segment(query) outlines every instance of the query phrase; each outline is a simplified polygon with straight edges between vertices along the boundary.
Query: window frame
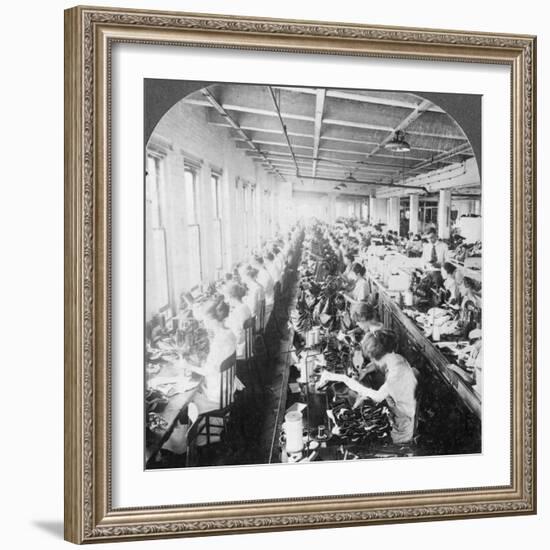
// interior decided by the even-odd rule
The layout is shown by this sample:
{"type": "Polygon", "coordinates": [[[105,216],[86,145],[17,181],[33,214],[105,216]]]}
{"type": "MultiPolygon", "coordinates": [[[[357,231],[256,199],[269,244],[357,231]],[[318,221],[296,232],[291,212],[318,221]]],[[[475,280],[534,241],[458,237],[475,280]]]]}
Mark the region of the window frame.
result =
{"type": "MultiPolygon", "coordinates": [[[[204,272],[203,267],[202,233],[201,228],[201,195],[199,185],[201,175],[202,161],[182,151],[184,163],[183,178],[185,200],[188,198],[187,179],[187,173],[192,174],[193,178],[192,187],[193,207],[191,224],[185,217],[182,221],[186,228],[188,252],[189,257],[193,257],[193,261],[188,264],[195,262],[196,267],[189,269],[186,277],[189,289],[195,286],[201,284],[204,272]],[[195,238],[195,242],[191,241],[195,238]]],[[[185,210],[185,215],[188,215],[190,211],[186,205],[185,210]]]]}
{"type": "MultiPolygon", "coordinates": [[[[163,207],[163,194],[164,192],[162,188],[165,183],[165,178],[166,168],[165,164],[167,152],[171,147],[166,144],[153,142],[146,150],[145,161],[145,166],[144,197],[146,206],[149,201],[149,182],[148,162],[150,158],[153,159],[155,166],[155,173],[154,192],[156,195],[156,214],[153,219],[156,217],[157,225],[151,225],[152,233],[151,238],[154,249],[158,238],[158,234],[162,235],[162,248],[153,252],[155,258],[158,252],[161,252],[165,277],[163,294],[166,294],[166,301],[155,307],[153,315],[158,314],[162,315],[166,317],[171,310],[171,299],[173,288],[173,282],[170,273],[170,263],[165,222],[166,214],[163,207]]],[[[159,284],[156,280],[153,284],[159,284]]]]}
{"type": "Polygon", "coordinates": [[[214,244],[215,270],[219,272],[223,270],[224,266],[224,241],[223,220],[222,187],[222,175],[221,170],[211,169],[210,178],[210,182],[213,205],[213,236],[214,244]]]}

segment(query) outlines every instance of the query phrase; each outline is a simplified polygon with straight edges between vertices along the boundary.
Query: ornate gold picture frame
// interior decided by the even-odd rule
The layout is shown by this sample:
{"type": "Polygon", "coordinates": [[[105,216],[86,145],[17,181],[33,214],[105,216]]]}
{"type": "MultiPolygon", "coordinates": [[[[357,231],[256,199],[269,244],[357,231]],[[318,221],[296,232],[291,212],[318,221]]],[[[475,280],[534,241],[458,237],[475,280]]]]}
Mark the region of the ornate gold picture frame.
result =
{"type": "Polygon", "coordinates": [[[532,36],[370,26],[351,24],[267,19],[85,7],[76,7],[65,11],[65,539],[75,543],[82,543],[268,531],[536,513],[536,279],[536,38],[532,36]],[[128,43],[302,53],[507,65],[511,70],[511,101],[512,277],[511,483],[507,486],[324,497],[211,503],[206,505],[158,506],[114,509],[112,502],[111,438],[111,244],[110,235],[113,212],[111,206],[111,51],[115,43],[128,43]]]}

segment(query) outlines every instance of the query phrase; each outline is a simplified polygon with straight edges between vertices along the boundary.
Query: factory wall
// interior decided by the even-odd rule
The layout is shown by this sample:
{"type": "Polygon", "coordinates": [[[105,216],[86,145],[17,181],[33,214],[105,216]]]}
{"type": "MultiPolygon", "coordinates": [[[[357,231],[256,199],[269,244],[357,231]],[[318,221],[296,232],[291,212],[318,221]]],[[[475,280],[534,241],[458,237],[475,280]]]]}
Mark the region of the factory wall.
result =
{"type": "MultiPolygon", "coordinates": [[[[156,232],[152,226],[151,201],[147,200],[146,231],[146,278],[150,283],[159,276],[159,267],[155,264],[162,255],[162,251],[155,254],[153,249],[165,246],[167,287],[170,307],[176,308],[182,291],[187,290],[195,284],[199,275],[196,263],[200,264],[200,279],[204,282],[214,280],[237,262],[244,260],[264,242],[273,238],[278,231],[287,227],[291,220],[288,212],[292,189],[277,176],[269,174],[236,146],[227,129],[209,124],[205,107],[192,106],[181,102],[173,107],[157,125],[147,146],[147,155],[158,160],[158,196],[162,227],[156,232]],[[196,178],[196,224],[190,223],[186,202],[185,169],[192,169],[196,178]],[[219,195],[217,216],[213,191],[212,174],[219,177],[219,195]],[[198,235],[200,254],[190,254],[190,242],[196,244],[198,235]],[[219,244],[217,224],[221,226],[221,247],[219,244]],[[222,251],[220,259],[216,250],[218,245],[222,251]]],[[[166,304],[161,303],[163,294],[147,291],[146,314],[148,318],[166,304]]]]}

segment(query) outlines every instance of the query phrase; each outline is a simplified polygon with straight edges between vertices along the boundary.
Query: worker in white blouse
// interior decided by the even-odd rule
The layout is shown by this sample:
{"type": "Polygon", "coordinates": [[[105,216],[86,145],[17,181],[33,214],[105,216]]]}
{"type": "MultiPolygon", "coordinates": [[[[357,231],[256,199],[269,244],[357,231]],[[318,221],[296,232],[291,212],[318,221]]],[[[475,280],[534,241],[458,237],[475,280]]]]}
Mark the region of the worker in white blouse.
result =
{"type": "Polygon", "coordinates": [[[229,314],[225,321],[225,325],[233,332],[237,340],[236,345],[237,359],[243,359],[245,352],[245,336],[244,323],[251,318],[251,312],[249,307],[242,301],[246,293],[246,289],[240,284],[232,282],[226,286],[226,295],[230,308],[229,314]]]}
{"type": "Polygon", "coordinates": [[[445,262],[441,267],[441,272],[443,283],[446,293],[446,301],[450,304],[454,305],[456,304],[460,304],[461,298],[460,293],[459,286],[456,279],[456,266],[449,262],[445,262]]]}
{"type": "Polygon", "coordinates": [[[369,285],[365,277],[366,270],[364,266],[356,262],[352,266],[350,273],[351,279],[353,286],[352,290],[349,292],[344,292],[343,295],[344,299],[350,304],[349,312],[352,319],[356,313],[360,310],[361,306],[369,300],[369,285]]]}
{"type": "MultiPolygon", "coordinates": [[[[229,306],[221,299],[211,299],[202,303],[197,310],[198,316],[202,321],[209,334],[209,352],[204,362],[199,365],[188,362],[185,367],[185,371],[198,373],[202,378],[199,388],[193,396],[192,401],[197,412],[201,414],[221,408],[221,395],[220,388],[222,376],[220,369],[224,361],[236,352],[237,344],[236,338],[232,331],[226,327],[224,323],[229,313],[229,306]]],[[[187,448],[187,434],[190,422],[186,411],[182,411],[174,429],[163,447],[177,454],[183,454],[187,448]]],[[[210,441],[219,441],[223,430],[223,420],[218,418],[211,418],[210,441]]],[[[183,392],[171,398],[171,406],[179,402],[186,402],[187,395],[183,392]]],[[[244,385],[235,377],[232,385],[235,391],[243,390],[244,385]]],[[[206,445],[207,439],[203,436],[198,436],[197,445],[206,445]]],[[[204,422],[204,417],[200,417],[200,422],[204,422]]]]}
{"type": "Polygon", "coordinates": [[[422,256],[422,261],[424,265],[430,266],[438,268],[446,262],[448,258],[448,247],[446,243],[438,239],[435,229],[431,229],[428,235],[428,242],[424,244],[422,256]]]}
{"type": "Polygon", "coordinates": [[[291,235],[290,232],[284,242],[282,250],[283,259],[287,264],[290,263],[291,257],[290,259],[291,245],[291,235]]]}
{"type": "Polygon", "coordinates": [[[352,287],[355,280],[355,278],[352,272],[352,269],[355,262],[355,254],[349,252],[344,255],[343,262],[343,269],[342,276],[346,283],[352,287]]]}
{"type": "Polygon", "coordinates": [[[243,265],[239,270],[240,277],[247,287],[247,293],[243,299],[243,301],[249,308],[252,316],[256,317],[256,330],[260,330],[260,309],[263,302],[265,302],[265,292],[263,287],[257,280],[258,270],[249,265],[243,265]]]}
{"type": "Polygon", "coordinates": [[[284,272],[285,266],[285,260],[282,253],[280,248],[276,245],[275,244],[272,248],[272,252],[274,256],[274,260],[277,266],[281,272],[284,272]]]}
{"type": "Polygon", "coordinates": [[[327,371],[323,371],[317,387],[321,387],[332,381],[344,383],[349,389],[357,393],[357,399],[353,408],[358,407],[366,398],[370,399],[378,403],[385,400],[391,413],[392,429],[391,434],[393,442],[397,444],[409,443],[414,435],[414,425],[416,410],[416,392],[417,380],[413,370],[405,358],[395,352],[396,344],[396,337],[392,331],[384,330],[379,330],[366,336],[361,345],[364,356],[370,358],[374,366],[385,373],[385,381],[379,389],[375,390],[348,376],[327,371]]]}
{"type": "Polygon", "coordinates": [[[265,324],[267,325],[274,306],[274,288],[275,282],[265,266],[263,257],[259,256],[252,257],[252,265],[258,272],[256,280],[264,288],[265,296],[265,324]]]}
{"type": "Polygon", "coordinates": [[[279,268],[276,264],[274,260],[274,256],[272,252],[268,252],[264,257],[264,264],[267,270],[275,282],[281,282],[282,274],[279,268]]]}

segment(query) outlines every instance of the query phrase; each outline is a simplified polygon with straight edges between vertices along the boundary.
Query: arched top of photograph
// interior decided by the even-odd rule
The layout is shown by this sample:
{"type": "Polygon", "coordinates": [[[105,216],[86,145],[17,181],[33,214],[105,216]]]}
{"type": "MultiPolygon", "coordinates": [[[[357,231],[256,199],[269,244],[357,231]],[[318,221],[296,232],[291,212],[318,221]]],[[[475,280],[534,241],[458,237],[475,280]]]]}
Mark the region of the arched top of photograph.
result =
{"type": "MultiPolygon", "coordinates": [[[[178,94],[176,84],[171,82],[171,97],[162,115],[156,114],[158,119],[148,142],[170,133],[169,127],[182,117],[188,117],[189,123],[178,128],[183,134],[192,133],[199,120],[207,125],[213,135],[230,136],[245,157],[257,163],[259,169],[281,181],[299,183],[304,192],[313,186],[322,191],[335,191],[344,196],[368,190],[374,194],[393,185],[404,191],[405,187],[438,190],[437,184],[462,176],[461,192],[479,196],[481,121],[471,121],[480,115],[481,101],[479,96],[463,94],[438,94],[375,90],[227,83],[198,83],[183,81],[178,94]]],[[[186,153],[202,157],[207,153],[198,140],[186,153]]],[[[154,79],[148,88],[154,87],[154,79]]]]}

